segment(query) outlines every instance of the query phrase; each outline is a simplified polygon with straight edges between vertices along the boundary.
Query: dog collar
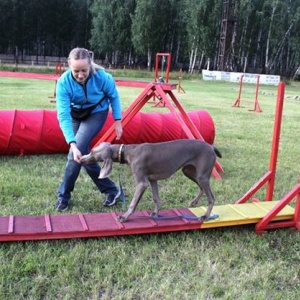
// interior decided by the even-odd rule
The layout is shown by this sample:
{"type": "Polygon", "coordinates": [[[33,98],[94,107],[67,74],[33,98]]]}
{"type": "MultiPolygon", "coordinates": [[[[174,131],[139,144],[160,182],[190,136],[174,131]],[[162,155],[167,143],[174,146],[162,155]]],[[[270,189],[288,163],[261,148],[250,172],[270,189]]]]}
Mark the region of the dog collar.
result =
{"type": "Polygon", "coordinates": [[[120,149],[119,147],[118,158],[120,164],[124,164],[125,163],[124,158],[124,151],[125,149],[124,144],[121,144],[120,149]]]}

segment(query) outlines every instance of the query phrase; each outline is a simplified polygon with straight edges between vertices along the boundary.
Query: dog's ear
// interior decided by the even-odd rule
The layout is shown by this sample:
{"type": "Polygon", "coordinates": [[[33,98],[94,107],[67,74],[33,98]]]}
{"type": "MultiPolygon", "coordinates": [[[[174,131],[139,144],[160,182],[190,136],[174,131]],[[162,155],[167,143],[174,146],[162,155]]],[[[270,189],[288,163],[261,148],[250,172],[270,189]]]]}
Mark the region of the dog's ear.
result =
{"type": "Polygon", "coordinates": [[[101,179],[109,177],[112,171],[112,166],[113,162],[111,158],[106,158],[108,159],[105,159],[102,167],[100,173],[99,178],[101,179]]]}
{"type": "Polygon", "coordinates": [[[112,153],[111,144],[109,143],[102,143],[101,146],[102,153],[103,165],[100,172],[99,177],[101,179],[109,177],[112,171],[112,166],[113,162],[112,157],[113,151],[112,153]]]}

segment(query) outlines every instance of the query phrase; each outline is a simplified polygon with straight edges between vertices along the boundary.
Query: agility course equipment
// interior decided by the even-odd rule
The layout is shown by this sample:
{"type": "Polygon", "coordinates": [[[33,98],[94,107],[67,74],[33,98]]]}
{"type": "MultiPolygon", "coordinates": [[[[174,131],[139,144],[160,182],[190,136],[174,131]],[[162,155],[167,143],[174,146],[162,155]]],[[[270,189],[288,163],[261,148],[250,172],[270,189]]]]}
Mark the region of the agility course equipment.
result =
{"type": "MultiPolygon", "coordinates": [[[[155,63],[154,82],[157,83],[168,83],[169,81],[169,77],[171,65],[171,53],[157,53],[156,56],[155,63]],[[159,75],[159,62],[161,62],[161,75],[159,75]],[[166,64],[165,74],[163,74],[164,72],[164,65],[166,64]]],[[[163,99],[154,95],[153,98],[153,102],[155,107],[165,107],[166,105],[163,99]]]]}
{"type": "Polygon", "coordinates": [[[171,53],[158,53],[156,54],[155,67],[154,82],[157,83],[157,82],[168,83],[169,81],[169,76],[171,65],[171,53]],[[167,63],[166,71],[165,74],[165,78],[164,76],[160,76],[158,75],[159,71],[159,64],[160,58],[162,61],[162,72],[164,68],[165,60],[167,63]],[[162,79],[162,80],[160,79],[161,77],[162,79]]]}
{"type": "MultiPolygon", "coordinates": [[[[260,108],[258,96],[260,80],[260,76],[258,75],[255,77],[257,78],[256,83],[255,91],[254,108],[251,110],[250,108],[249,111],[258,112],[262,112],[261,108],[260,108]]],[[[242,106],[240,106],[242,99],[241,101],[242,90],[244,79],[244,75],[241,75],[240,79],[238,96],[233,106],[234,107],[240,108],[242,106]]]]}
{"type": "Polygon", "coordinates": [[[178,81],[178,93],[182,92],[185,93],[187,92],[183,89],[183,88],[181,84],[182,76],[182,69],[179,70],[178,81]]]}
{"type": "MultiPolygon", "coordinates": [[[[57,62],[55,68],[55,73],[58,77],[59,78],[62,74],[62,70],[63,66],[61,62],[57,62]]],[[[56,102],[56,94],[57,80],[59,79],[56,79],[55,82],[53,96],[49,96],[50,99],[54,99],[55,100],[50,100],[50,102],[56,102]]]]}
{"type": "MultiPolygon", "coordinates": [[[[57,113],[53,110],[32,110],[28,111],[18,110],[7,110],[5,111],[0,111],[0,155],[17,155],[66,153],[69,148],[64,139],[57,120],[57,113]]],[[[172,113],[148,113],[138,112],[127,125],[121,140],[117,143],[131,144],[134,143],[167,141],[187,137],[185,133],[172,113]]],[[[204,110],[200,110],[187,113],[193,124],[202,135],[205,141],[211,144],[214,142],[215,134],[215,129],[213,120],[208,112],[204,110]]],[[[114,122],[110,112],[107,121],[102,129],[91,144],[94,145],[99,139],[111,126],[114,122]]]]}
{"type": "MultiPolygon", "coordinates": [[[[300,182],[290,191],[256,224],[256,232],[261,233],[267,229],[271,229],[287,227],[293,227],[300,230],[300,182]],[[277,222],[273,222],[278,214],[285,208],[289,206],[287,205],[296,198],[296,203],[293,218],[287,221],[277,222]]],[[[273,138],[271,151],[269,168],[268,172],[257,181],[237,202],[238,204],[242,204],[248,201],[257,192],[267,184],[266,190],[265,201],[271,201],[273,198],[277,163],[281,128],[284,98],[285,86],[282,82],[278,86],[277,100],[273,133],[273,138]]],[[[255,198],[251,199],[256,202],[260,200],[255,198]]]]}
{"type": "MultiPolygon", "coordinates": [[[[161,218],[151,218],[151,211],[141,211],[134,213],[126,223],[121,223],[117,221],[117,217],[121,213],[114,212],[110,213],[78,214],[49,215],[49,214],[38,216],[8,216],[0,217],[0,242],[35,240],[64,239],[133,235],[136,234],[145,234],[193,230],[250,224],[254,224],[262,218],[266,212],[276,205],[276,202],[272,202],[256,204],[249,203],[241,205],[230,205],[216,206],[213,210],[215,214],[219,214],[219,218],[202,223],[198,217],[206,211],[206,207],[201,207],[193,209],[184,208],[163,210],[160,212],[161,218]]],[[[276,216],[276,220],[283,220],[290,219],[293,215],[293,208],[287,207],[276,216]]]]}

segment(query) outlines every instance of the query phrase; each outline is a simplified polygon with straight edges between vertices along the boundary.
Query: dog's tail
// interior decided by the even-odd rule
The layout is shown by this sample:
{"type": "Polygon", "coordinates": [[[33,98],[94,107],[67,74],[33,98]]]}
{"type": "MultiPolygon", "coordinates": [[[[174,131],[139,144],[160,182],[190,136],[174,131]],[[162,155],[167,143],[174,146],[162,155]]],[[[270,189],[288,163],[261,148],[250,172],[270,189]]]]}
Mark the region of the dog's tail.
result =
{"type": "Polygon", "coordinates": [[[219,158],[222,158],[222,156],[220,152],[217,148],[213,146],[214,151],[219,158]]]}

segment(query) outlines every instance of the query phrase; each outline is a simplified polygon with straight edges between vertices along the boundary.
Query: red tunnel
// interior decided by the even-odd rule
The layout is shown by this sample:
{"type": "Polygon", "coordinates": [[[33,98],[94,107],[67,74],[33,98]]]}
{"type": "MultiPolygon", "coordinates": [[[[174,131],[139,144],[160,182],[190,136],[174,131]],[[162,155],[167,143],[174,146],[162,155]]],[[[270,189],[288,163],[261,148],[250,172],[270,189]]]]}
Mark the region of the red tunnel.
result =
{"type": "MultiPolygon", "coordinates": [[[[69,148],[65,141],[59,126],[56,115],[56,111],[52,110],[32,110],[28,111],[20,110],[5,110],[0,112],[0,155],[48,154],[61,153],[66,153],[69,148]]],[[[186,135],[172,113],[146,113],[138,112],[124,129],[123,138],[117,142],[120,143],[129,144],[147,142],[159,142],[177,139],[187,138],[186,135]]],[[[203,110],[189,112],[188,115],[203,137],[205,141],[211,144],[214,142],[215,134],[214,122],[208,112],[203,110]]],[[[94,140],[92,146],[96,143],[106,130],[114,123],[110,113],[108,119],[104,127],[94,140]]]]}

